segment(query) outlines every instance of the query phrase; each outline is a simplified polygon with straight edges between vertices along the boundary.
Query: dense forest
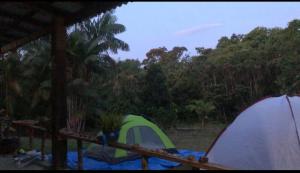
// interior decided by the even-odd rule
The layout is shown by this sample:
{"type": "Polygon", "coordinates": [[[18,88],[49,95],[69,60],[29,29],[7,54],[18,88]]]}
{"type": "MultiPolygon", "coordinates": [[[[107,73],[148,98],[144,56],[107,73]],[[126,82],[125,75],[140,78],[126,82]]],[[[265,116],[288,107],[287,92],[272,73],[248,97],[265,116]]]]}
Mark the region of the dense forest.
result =
{"type": "MultiPolygon", "coordinates": [[[[93,128],[97,119],[104,114],[114,112],[124,114],[146,115],[165,127],[170,127],[178,122],[200,122],[204,125],[207,121],[215,121],[229,123],[244,109],[262,97],[284,94],[297,94],[300,88],[300,20],[289,21],[287,28],[272,28],[258,27],[246,34],[234,34],[230,37],[222,37],[215,48],[196,47],[197,55],[191,56],[187,54],[187,49],[182,45],[169,50],[164,47],[154,48],[148,51],[144,60],[130,60],[116,61],[111,56],[119,50],[128,51],[130,46],[125,42],[115,37],[126,30],[124,25],[117,23],[117,19],[112,12],[108,12],[93,20],[89,20],[71,27],[68,31],[67,68],[67,96],[68,114],[86,120],[87,127],[93,128]]],[[[6,109],[7,113],[15,119],[39,119],[51,116],[50,94],[51,86],[51,49],[50,36],[32,42],[17,50],[0,57],[0,108],[6,109]]]]}

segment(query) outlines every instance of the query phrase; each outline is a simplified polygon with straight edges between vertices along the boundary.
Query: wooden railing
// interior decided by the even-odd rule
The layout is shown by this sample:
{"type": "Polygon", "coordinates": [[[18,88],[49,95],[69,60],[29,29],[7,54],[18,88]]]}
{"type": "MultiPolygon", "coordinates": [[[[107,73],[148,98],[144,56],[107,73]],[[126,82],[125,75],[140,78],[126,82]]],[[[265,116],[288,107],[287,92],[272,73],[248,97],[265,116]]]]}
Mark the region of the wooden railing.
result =
{"type": "MultiPolygon", "coordinates": [[[[207,162],[209,161],[205,158],[202,158],[202,160],[196,160],[193,158],[184,158],[165,152],[161,151],[157,151],[144,148],[137,145],[129,145],[121,143],[113,142],[108,142],[108,146],[122,149],[130,151],[137,153],[142,156],[142,161],[141,163],[144,170],[148,169],[148,165],[147,158],[150,157],[157,157],[163,159],[172,161],[191,166],[194,169],[217,170],[231,170],[231,168],[216,164],[207,162]]],[[[73,133],[66,130],[62,129],[59,134],[59,138],[63,139],[64,138],[77,140],[78,164],[78,169],[81,170],[83,169],[83,164],[82,141],[99,144],[102,145],[102,143],[95,137],[82,133],[81,134],[77,133],[73,133]]],[[[37,126],[32,123],[25,123],[20,121],[18,122],[16,121],[12,123],[17,126],[22,126],[31,129],[31,133],[29,133],[29,144],[32,148],[32,141],[34,133],[34,130],[38,130],[43,132],[42,133],[41,148],[42,160],[44,160],[45,148],[45,138],[47,131],[44,127],[37,126]]]]}
{"type": "MultiPolygon", "coordinates": [[[[45,142],[47,133],[47,129],[36,125],[34,125],[38,123],[37,121],[25,120],[20,120],[18,121],[13,121],[12,124],[17,130],[17,131],[21,130],[18,128],[23,127],[25,127],[29,132],[29,149],[32,150],[33,148],[33,142],[34,134],[35,130],[42,132],[41,143],[41,158],[44,162],[45,156],[45,142]]],[[[17,133],[19,133],[18,131],[17,133]]]]}

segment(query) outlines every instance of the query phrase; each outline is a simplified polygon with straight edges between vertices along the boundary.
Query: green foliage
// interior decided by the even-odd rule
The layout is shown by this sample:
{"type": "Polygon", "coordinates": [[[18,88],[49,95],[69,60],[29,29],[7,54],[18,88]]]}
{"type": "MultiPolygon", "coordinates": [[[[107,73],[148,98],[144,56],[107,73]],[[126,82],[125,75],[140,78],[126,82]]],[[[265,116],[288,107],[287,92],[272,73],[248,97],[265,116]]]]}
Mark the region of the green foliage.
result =
{"type": "MultiPolygon", "coordinates": [[[[186,53],[186,47],[177,46],[169,50],[165,47],[153,48],[146,53],[146,57],[143,61],[133,60],[116,61],[110,56],[119,50],[128,51],[130,46],[123,41],[116,38],[116,34],[125,32],[126,28],[121,24],[117,23],[117,19],[111,11],[94,20],[89,20],[75,26],[68,35],[67,60],[67,80],[68,112],[71,117],[81,113],[86,121],[87,127],[95,127],[99,115],[117,112],[123,115],[128,114],[144,114],[152,118],[162,126],[169,127],[179,121],[187,121],[192,122],[206,120],[229,122],[235,118],[238,113],[255,101],[265,96],[284,94],[299,94],[300,86],[300,20],[290,21],[287,28],[275,28],[257,27],[246,34],[233,34],[229,37],[220,38],[215,48],[196,47],[197,55],[191,56],[186,53]]],[[[17,52],[11,53],[0,57],[0,106],[7,109],[9,114],[18,119],[36,118],[40,116],[50,117],[51,113],[50,95],[51,87],[51,74],[52,64],[50,37],[45,37],[26,45],[17,52]]],[[[119,125],[113,123],[115,115],[105,116],[108,124],[113,124],[114,129],[119,125]]],[[[111,130],[108,126],[104,128],[111,130]]]]}
{"type": "Polygon", "coordinates": [[[106,113],[108,114],[101,115],[98,122],[99,126],[103,133],[106,133],[115,132],[115,131],[120,129],[123,123],[123,119],[124,117],[119,114],[115,113],[106,113]]]}
{"type": "Polygon", "coordinates": [[[202,100],[192,100],[191,103],[186,106],[186,107],[189,111],[194,112],[197,114],[197,118],[200,119],[208,119],[208,116],[215,110],[215,106],[210,102],[206,102],[202,100]]]}

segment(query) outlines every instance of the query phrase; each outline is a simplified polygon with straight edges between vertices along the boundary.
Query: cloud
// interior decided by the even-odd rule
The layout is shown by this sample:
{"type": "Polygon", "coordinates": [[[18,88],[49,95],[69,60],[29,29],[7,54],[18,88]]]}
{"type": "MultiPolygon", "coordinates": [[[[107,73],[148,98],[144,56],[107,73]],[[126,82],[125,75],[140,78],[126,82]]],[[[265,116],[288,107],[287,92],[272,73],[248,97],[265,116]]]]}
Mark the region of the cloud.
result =
{"type": "Polygon", "coordinates": [[[205,24],[198,26],[194,27],[181,30],[174,33],[175,35],[179,36],[183,36],[190,35],[203,31],[214,28],[222,26],[224,24],[218,23],[213,23],[211,24],[205,24]]]}

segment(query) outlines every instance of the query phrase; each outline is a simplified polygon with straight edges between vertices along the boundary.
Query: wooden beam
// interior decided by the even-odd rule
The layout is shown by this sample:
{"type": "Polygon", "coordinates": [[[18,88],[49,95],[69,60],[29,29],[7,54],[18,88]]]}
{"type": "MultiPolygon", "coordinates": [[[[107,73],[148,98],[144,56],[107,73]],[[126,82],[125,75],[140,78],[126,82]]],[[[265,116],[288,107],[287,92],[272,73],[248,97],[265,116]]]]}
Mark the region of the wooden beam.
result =
{"type": "Polygon", "coordinates": [[[7,38],[6,39],[9,41],[16,39],[19,39],[21,37],[19,36],[18,36],[12,33],[3,31],[4,30],[0,29],[1,34],[2,32],[1,37],[7,38]]]}
{"type": "Polygon", "coordinates": [[[30,8],[34,8],[36,10],[42,11],[52,15],[54,16],[56,15],[60,15],[65,16],[71,14],[69,13],[68,12],[52,6],[51,5],[49,2],[45,3],[45,2],[32,1],[30,2],[31,1],[27,2],[24,4],[30,7],[30,8]]]}
{"type": "MultiPolygon", "coordinates": [[[[0,40],[6,42],[8,42],[11,38],[3,34],[0,35],[0,40]]],[[[0,28],[0,30],[1,30],[1,29],[0,28]]]]}
{"type": "Polygon", "coordinates": [[[24,18],[22,17],[24,16],[19,15],[9,12],[1,10],[0,11],[0,15],[1,17],[10,18],[15,20],[19,22],[23,22],[28,23],[37,27],[38,27],[42,28],[41,27],[47,26],[50,24],[39,20],[37,20],[30,17],[24,18]]]}
{"type": "Polygon", "coordinates": [[[7,28],[7,29],[0,28],[0,31],[1,35],[5,36],[5,37],[9,38],[8,41],[8,43],[12,41],[13,40],[14,40],[26,37],[26,36],[30,34],[26,34],[25,32],[15,31],[17,30],[7,28]]]}
{"type": "Polygon", "coordinates": [[[37,39],[48,34],[51,30],[51,28],[46,28],[46,29],[39,32],[36,32],[32,34],[27,37],[19,39],[17,39],[1,47],[0,52],[1,53],[5,53],[9,51],[17,48],[29,42],[37,39]]]}
{"type": "Polygon", "coordinates": [[[27,34],[34,32],[34,30],[31,30],[25,27],[19,25],[15,25],[12,21],[11,23],[6,22],[2,22],[4,23],[0,23],[1,27],[0,28],[1,31],[5,32],[10,30],[14,30],[20,32],[20,31],[27,34]]]}
{"type": "Polygon", "coordinates": [[[154,151],[149,150],[141,147],[133,146],[128,145],[120,143],[111,143],[108,145],[117,148],[119,148],[135,152],[143,156],[156,157],[157,157],[168,160],[184,164],[189,165],[195,168],[210,170],[231,170],[231,169],[222,165],[211,163],[202,163],[195,160],[190,160],[183,158],[178,157],[170,154],[162,153],[154,151]]]}
{"type": "Polygon", "coordinates": [[[54,26],[52,36],[52,53],[53,57],[52,66],[52,83],[51,92],[52,114],[52,158],[52,166],[55,170],[62,169],[66,167],[67,142],[67,139],[58,139],[59,133],[59,129],[66,127],[67,113],[66,90],[66,30],[63,17],[59,17],[57,16],[54,20],[54,26]]]}
{"type": "MultiPolygon", "coordinates": [[[[111,147],[118,148],[137,153],[143,156],[154,157],[156,157],[184,164],[200,169],[213,170],[232,170],[232,168],[225,167],[225,166],[213,163],[205,162],[200,162],[196,160],[191,160],[173,155],[168,153],[163,153],[137,146],[114,142],[110,142],[108,145],[111,147]]],[[[69,138],[79,140],[77,139],[81,140],[98,144],[103,145],[100,141],[95,138],[97,137],[92,137],[86,134],[81,134],[70,132],[69,132],[65,129],[61,129],[60,132],[61,136],[69,138]]]]}
{"type": "MultiPolygon", "coordinates": [[[[14,40],[7,44],[1,47],[0,52],[0,54],[2,54],[14,49],[15,49],[31,41],[38,39],[38,38],[48,34],[48,33],[52,31],[52,27],[49,26],[53,23],[49,23],[34,19],[31,17],[29,17],[22,19],[22,16],[9,12],[1,10],[0,11],[0,16],[13,19],[19,22],[23,22],[28,23],[36,27],[42,28],[46,28],[41,31],[35,32],[30,35],[27,37],[22,38],[14,40]]],[[[87,4],[80,10],[74,14],[69,15],[65,17],[65,21],[64,24],[65,26],[69,26],[76,23],[76,22],[80,22],[82,20],[87,19],[96,15],[102,12],[108,11],[109,10],[119,5],[124,4],[124,2],[91,2],[87,3],[81,3],[83,4],[87,4]]]]}

